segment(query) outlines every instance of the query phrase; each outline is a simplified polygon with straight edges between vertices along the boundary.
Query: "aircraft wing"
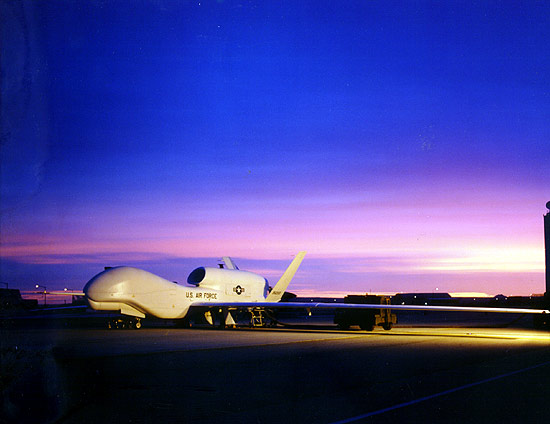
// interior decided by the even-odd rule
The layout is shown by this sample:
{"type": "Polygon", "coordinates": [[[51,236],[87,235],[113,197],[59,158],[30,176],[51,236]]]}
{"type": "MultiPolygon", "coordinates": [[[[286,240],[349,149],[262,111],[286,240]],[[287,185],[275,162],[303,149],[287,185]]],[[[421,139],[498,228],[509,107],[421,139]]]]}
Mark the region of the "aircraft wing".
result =
{"type": "Polygon", "coordinates": [[[60,310],[81,309],[85,309],[90,308],[86,305],[61,305],[63,306],[53,307],[47,307],[40,309],[35,309],[29,311],[31,312],[44,312],[60,310]]]}
{"type": "MultiPolygon", "coordinates": [[[[80,291],[79,292],[75,291],[50,291],[52,292],[48,292],[45,294],[52,295],[58,295],[77,296],[83,296],[85,295],[84,292],[80,291]]],[[[38,294],[43,294],[43,292],[38,292],[38,294]]]]}
{"type": "Polygon", "coordinates": [[[211,308],[215,307],[226,308],[257,308],[280,309],[378,309],[405,310],[428,311],[473,312],[510,313],[549,314],[550,310],[519,308],[502,308],[480,307],[439,306],[423,305],[398,305],[376,304],[349,304],[345,303],[289,302],[203,302],[199,303],[193,303],[191,307],[206,307],[211,308]]]}
{"type": "Polygon", "coordinates": [[[29,294],[44,295],[44,294],[48,295],[63,296],[85,296],[84,292],[80,291],[31,291],[29,292],[24,292],[22,293],[29,294]]]}

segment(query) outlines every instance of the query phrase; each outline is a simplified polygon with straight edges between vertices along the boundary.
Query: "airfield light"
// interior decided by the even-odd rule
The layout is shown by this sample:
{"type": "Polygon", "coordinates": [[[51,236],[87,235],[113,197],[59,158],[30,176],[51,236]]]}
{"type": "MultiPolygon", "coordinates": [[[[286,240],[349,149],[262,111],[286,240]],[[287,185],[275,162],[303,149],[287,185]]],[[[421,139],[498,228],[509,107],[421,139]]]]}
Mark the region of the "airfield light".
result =
{"type": "Polygon", "coordinates": [[[46,302],[47,290],[46,286],[41,285],[37,284],[36,283],[35,288],[39,289],[37,288],[43,288],[44,300],[44,305],[46,305],[46,302]]]}

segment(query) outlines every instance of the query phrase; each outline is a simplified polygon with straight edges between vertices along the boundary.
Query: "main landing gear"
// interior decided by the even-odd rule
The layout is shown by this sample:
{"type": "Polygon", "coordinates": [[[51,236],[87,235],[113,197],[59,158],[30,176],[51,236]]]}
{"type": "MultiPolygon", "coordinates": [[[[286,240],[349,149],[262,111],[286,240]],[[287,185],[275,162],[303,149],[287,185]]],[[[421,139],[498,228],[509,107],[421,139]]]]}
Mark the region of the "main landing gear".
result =
{"type": "Polygon", "coordinates": [[[142,326],[141,318],[137,317],[121,317],[119,318],[113,318],[108,320],[107,325],[108,329],[140,329],[142,326]]]}

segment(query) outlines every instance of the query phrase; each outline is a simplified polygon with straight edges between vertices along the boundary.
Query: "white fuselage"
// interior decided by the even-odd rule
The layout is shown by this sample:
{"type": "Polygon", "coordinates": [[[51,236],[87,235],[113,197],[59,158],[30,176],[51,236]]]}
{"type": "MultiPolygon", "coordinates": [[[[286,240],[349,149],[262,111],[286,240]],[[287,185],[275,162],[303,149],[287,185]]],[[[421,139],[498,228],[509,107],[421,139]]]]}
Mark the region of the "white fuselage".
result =
{"type": "Polygon", "coordinates": [[[131,267],[117,267],[106,270],[92,278],[85,286],[84,291],[87,301],[92,309],[106,311],[120,311],[124,314],[142,317],[148,315],[166,319],[175,319],[184,318],[188,313],[190,307],[193,303],[240,302],[260,302],[265,301],[268,291],[268,282],[259,275],[245,271],[203,267],[195,269],[188,277],[189,286],[180,285],[143,270],[131,267]]]}

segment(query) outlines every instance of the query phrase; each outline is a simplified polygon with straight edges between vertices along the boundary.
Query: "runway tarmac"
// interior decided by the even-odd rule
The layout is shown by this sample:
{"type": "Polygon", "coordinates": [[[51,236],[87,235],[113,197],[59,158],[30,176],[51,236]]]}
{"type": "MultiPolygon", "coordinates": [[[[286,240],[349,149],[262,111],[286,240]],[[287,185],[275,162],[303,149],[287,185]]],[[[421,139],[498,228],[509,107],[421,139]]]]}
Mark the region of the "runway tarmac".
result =
{"type": "Polygon", "coordinates": [[[139,330],[63,329],[36,329],[2,330],[2,416],[6,422],[112,423],[187,422],[245,423],[314,422],[326,423],[347,422],[423,422],[545,423],[550,421],[550,333],[520,328],[426,327],[400,327],[388,332],[341,331],[322,327],[315,329],[239,329],[231,330],[152,328],[139,330]]]}

